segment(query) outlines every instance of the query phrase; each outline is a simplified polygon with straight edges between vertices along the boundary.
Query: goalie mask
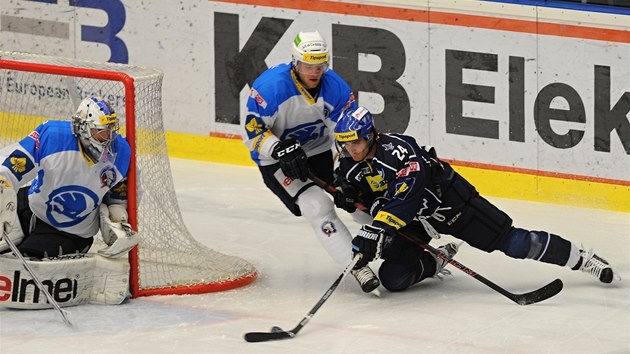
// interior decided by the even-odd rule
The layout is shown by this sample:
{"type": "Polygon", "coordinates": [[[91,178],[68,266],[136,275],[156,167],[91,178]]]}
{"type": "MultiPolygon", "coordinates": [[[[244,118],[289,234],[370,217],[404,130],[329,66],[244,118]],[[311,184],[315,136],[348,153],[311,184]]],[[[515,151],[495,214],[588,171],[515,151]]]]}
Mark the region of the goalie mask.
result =
{"type": "Polygon", "coordinates": [[[112,158],[115,152],[113,142],[116,136],[119,126],[119,121],[116,114],[107,102],[97,97],[90,97],[83,100],[80,104],[75,115],[72,116],[72,132],[78,137],[83,148],[86,154],[95,162],[112,158]]]}

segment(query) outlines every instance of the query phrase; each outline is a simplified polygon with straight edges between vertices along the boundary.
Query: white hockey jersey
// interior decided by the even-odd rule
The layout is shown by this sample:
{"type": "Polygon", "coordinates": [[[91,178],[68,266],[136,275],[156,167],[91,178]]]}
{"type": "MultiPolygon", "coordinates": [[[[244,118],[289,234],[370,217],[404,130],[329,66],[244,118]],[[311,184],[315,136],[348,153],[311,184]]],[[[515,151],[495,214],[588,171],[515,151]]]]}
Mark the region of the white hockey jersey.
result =
{"type": "Polygon", "coordinates": [[[293,138],[299,141],[308,157],[332,149],[334,138],[332,134],[340,113],[345,109],[351,107],[356,108],[356,103],[352,91],[345,81],[333,71],[329,70],[322,76],[319,94],[314,98],[310,95],[297,79],[292,69],[292,65],[288,63],[272,67],[261,74],[253,83],[247,103],[247,114],[245,120],[242,124],[243,132],[242,136],[245,144],[249,149],[251,157],[258,165],[265,166],[278,162],[270,156],[273,145],[278,141],[293,138]]]}
{"type": "Polygon", "coordinates": [[[85,157],[81,150],[79,139],[71,132],[71,121],[49,121],[42,124],[21,141],[0,150],[0,182],[7,183],[16,190],[32,182],[29,191],[29,203],[34,215],[57,229],[85,238],[94,236],[99,230],[99,213],[98,208],[107,192],[115,186],[116,198],[126,198],[126,185],[122,183],[119,191],[117,185],[126,178],[129,168],[131,152],[130,146],[122,136],[117,135],[113,144],[114,156],[109,156],[108,160],[95,163],[85,157]]]}

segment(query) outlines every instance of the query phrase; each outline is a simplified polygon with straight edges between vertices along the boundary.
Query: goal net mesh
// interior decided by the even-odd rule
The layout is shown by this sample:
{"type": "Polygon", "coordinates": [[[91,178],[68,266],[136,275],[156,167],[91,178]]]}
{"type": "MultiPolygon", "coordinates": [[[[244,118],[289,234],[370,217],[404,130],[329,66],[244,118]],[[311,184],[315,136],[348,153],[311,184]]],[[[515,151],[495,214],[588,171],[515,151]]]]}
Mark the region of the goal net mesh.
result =
{"type": "MultiPolygon", "coordinates": [[[[244,259],[215,251],[195,240],[184,223],[175,194],[166,143],[162,116],[161,89],[163,74],[159,71],[130,65],[90,62],[71,59],[0,51],[0,147],[18,142],[45,120],[69,120],[83,98],[96,95],[110,102],[120,119],[121,134],[127,138],[134,152],[129,177],[129,211],[131,224],[138,229],[141,241],[129,256],[131,266],[130,283],[132,296],[199,293],[231,289],[252,282],[257,276],[256,268],[244,259]]],[[[105,246],[96,242],[93,248],[105,246]]]]}

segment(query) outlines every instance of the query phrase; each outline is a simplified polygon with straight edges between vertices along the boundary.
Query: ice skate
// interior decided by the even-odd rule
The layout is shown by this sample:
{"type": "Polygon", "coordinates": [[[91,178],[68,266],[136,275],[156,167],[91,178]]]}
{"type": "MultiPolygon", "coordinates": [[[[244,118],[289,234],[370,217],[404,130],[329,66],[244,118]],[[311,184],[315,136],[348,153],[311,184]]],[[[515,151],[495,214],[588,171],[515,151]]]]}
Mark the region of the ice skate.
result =
{"type": "Polygon", "coordinates": [[[358,282],[362,289],[365,293],[369,293],[376,289],[380,285],[380,281],[372,270],[369,266],[365,266],[356,270],[352,270],[353,275],[358,282]]]}
{"type": "Polygon", "coordinates": [[[607,261],[595,254],[592,249],[588,251],[580,250],[580,252],[582,259],[582,263],[579,269],[584,272],[589,273],[597,278],[604,283],[611,283],[615,277],[612,269],[607,261]]]}

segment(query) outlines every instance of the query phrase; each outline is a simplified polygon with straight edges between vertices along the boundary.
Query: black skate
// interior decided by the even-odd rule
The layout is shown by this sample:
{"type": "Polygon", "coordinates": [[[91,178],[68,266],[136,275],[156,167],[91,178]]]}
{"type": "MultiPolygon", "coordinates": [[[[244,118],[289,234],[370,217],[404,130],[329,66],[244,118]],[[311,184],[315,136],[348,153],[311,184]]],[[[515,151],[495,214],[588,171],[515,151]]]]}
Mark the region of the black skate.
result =
{"type": "Polygon", "coordinates": [[[376,289],[380,285],[380,281],[372,270],[369,266],[365,266],[356,270],[352,270],[352,273],[365,293],[369,293],[376,289]]]}
{"type": "Polygon", "coordinates": [[[589,273],[599,279],[603,283],[611,283],[615,277],[614,273],[608,262],[594,253],[592,249],[589,251],[579,250],[582,258],[582,264],[579,269],[584,272],[589,273]]]}

